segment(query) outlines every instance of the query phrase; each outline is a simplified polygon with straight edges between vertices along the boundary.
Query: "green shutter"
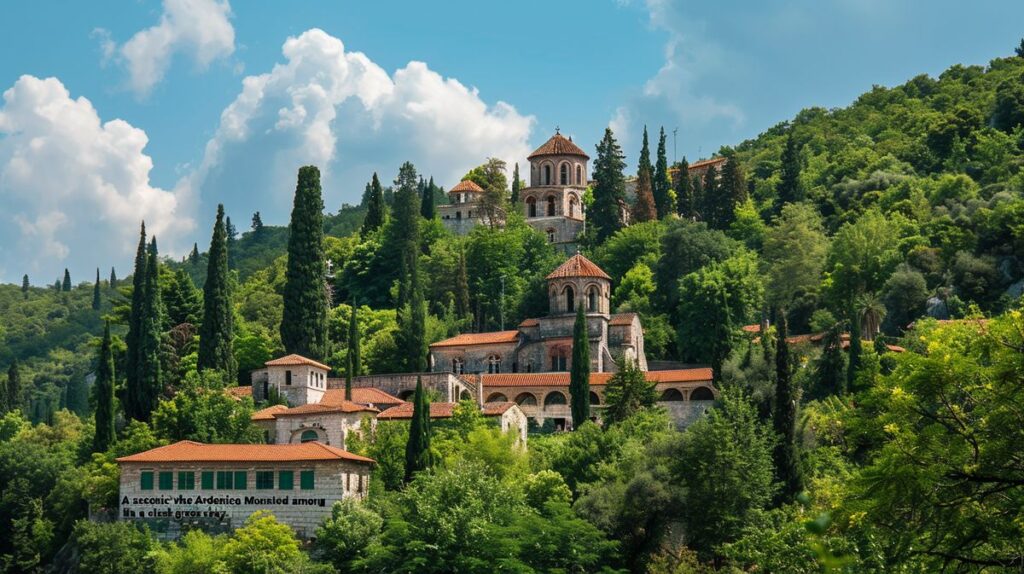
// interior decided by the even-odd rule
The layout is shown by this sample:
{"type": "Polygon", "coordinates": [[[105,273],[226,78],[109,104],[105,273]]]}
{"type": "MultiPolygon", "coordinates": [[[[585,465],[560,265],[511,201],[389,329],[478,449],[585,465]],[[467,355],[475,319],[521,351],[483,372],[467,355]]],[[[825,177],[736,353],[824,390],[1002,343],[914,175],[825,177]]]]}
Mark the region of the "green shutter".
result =
{"type": "Polygon", "coordinates": [[[202,489],[207,490],[212,490],[214,487],[214,471],[202,471],[201,476],[201,485],[202,489]]]}
{"type": "Polygon", "coordinates": [[[314,470],[304,470],[300,472],[300,488],[303,490],[312,490],[314,487],[314,470]]]}
{"type": "Polygon", "coordinates": [[[230,490],[232,487],[232,471],[217,471],[216,477],[217,489],[224,490],[230,490]]]}
{"type": "Polygon", "coordinates": [[[278,476],[279,483],[278,488],[282,490],[293,490],[294,475],[292,470],[283,470],[279,472],[279,478],[278,476]]]}
{"type": "Polygon", "coordinates": [[[246,471],[234,471],[234,489],[243,490],[247,489],[247,475],[246,471]]]}
{"type": "Polygon", "coordinates": [[[194,480],[195,476],[193,471],[178,471],[178,490],[193,490],[195,487],[195,482],[194,480]]]}
{"type": "Polygon", "coordinates": [[[267,489],[274,489],[274,475],[273,471],[256,471],[256,489],[266,490],[267,489]]]}
{"type": "Polygon", "coordinates": [[[153,490],[153,484],[154,480],[153,471],[142,471],[140,478],[140,488],[143,490],[153,490]]]}
{"type": "Polygon", "coordinates": [[[161,471],[159,474],[159,490],[172,490],[174,482],[174,473],[171,471],[161,471]]]}

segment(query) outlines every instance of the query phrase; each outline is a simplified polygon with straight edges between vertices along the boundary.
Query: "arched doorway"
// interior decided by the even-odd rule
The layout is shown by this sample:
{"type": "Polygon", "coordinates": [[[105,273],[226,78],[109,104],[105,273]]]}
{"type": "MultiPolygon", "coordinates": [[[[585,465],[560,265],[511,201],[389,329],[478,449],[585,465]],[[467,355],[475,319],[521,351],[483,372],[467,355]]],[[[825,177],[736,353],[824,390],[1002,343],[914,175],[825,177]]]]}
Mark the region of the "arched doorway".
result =
{"type": "Polygon", "coordinates": [[[671,388],[665,390],[662,394],[659,400],[663,402],[672,402],[683,401],[684,399],[682,392],[677,389],[671,388]]]}
{"type": "Polygon", "coordinates": [[[715,400],[713,392],[709,388],[701,386],[695,389],[690,393],[690,400],[697,401],[710,401],[715,400]]]}
{"type": "Polygon", "coordinates": [[[507,396],[499,392],[495,392],[488,396],[486,402],[508,402],[507,396]]]}
{"type": "Polygon", "coordinates": [[[589,394],[589,397],[591,405],[600,405],[601,403],[599,395],[595,392],[591,391],[589,394]]]}
{"type": "Polygon", "coordinates": [[[537,401],[536,396],[531,393],[524,392],[519,394],[515,399],[516,404],[522,406],[537,406],[537,401]]]}
{"type": "Polygon", "coordinates": [[[547,394],[544,399],[544,405],[545,409],[551,406],[558,406],[567,404],[567,400],[564,394],[559,391],[552,391],[547,394]]]}

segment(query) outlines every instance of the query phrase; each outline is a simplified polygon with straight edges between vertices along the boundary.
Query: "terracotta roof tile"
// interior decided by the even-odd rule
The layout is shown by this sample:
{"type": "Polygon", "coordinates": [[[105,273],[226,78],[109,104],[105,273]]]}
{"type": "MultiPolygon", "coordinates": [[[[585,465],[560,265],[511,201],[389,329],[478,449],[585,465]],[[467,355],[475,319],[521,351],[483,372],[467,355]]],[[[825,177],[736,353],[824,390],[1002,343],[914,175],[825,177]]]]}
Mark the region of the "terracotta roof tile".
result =
{"type": "Polygon", "coordinates": [[[288,406],[279,404],[277,405],[273,405],[255,412],[251,416],[251,420],[255,421],[258,420],[273,420],[276,413],[282,412],[288,410],[288,406]]]}
{"type": "Polygon", "coordinates": [[[375,412],[379,412],[379,409],[355,402],[342,400],[332,404],[312,403],[289,408],[286,410],[273,413],[274,418],[285,416],[296,416],[317,414],[338,413],[375,412]]]}
{"type": "Polygon", "coordinates": [[[557,132],[551,138],[528,156],[528,160],[535,157],[553,155],[574,155],[583,157],[589,159],[589,156],[578,146],[569,139],[557,132]]]}
{"type": "Polygon", "coordinates": [[[499,416],[503,414],[517,404],[513,402],[486,402],[482,408],[482,414],[485,416],[499,416]]]}
{"type": "MultiPolygon", "coordinates": [[[[403,400],[377,388],[369,387],[352,387],[352,402],[363,404],[396,404],[404,402],[403,400]]],[[[321,399],[319,404],[328,405],[333,405],[345,400],[344,397],[343,379],[328,379],[328,384],[339,384],[339,388],[328,388],[321,399]]]]}
{"type": "Polygon", "coordinates": [[[612,279],[601,268],[581,254],[577,253],[571,257],[547,276],[548,280],[559,278],[580,277],[593,277],[602,278],[608,280],[612,279]]]}
{"type": "MultiPolygon", "coordinates": [[[[481,376],[483,387],[550,386],[568,386],[570,376],[569,372],[550,372],[548,373],[519,373],[487,374],[481,376]]],[[[711,368],[691,368],[660,371],[646,371],[645,375],[648,381],[658,383],[705,382],[710,383],[712,379],[711,368]]],[[[597,386],[605,386],[614,373],[590,373],[590,385],[597,386]]]]}
{"type": "Polygon", "coordinates": [[[518,327],[524,328],[535,327],[539,325],[539,319],[535,318],[527,318],[520,323],[518,327]]]}
{"type": "Polygon", "coordinates": [[[329,371],[332,367],[297,354],[291,354],[263,363],[267,366],[289,366],[308,365],[320,368],[329,371]]]}
{"type": "Polygon", "coordinates": [[[148,463],[175,462],[286,462],[346,460],[365,463],[375,463],[372,459],[353,454],[338,448],[317,442],[310,442],[294,444],[207,444],[191,441],[181,441],[173,444],[115,459],[119,462],[148,463]]]}
{"type": "Polygon", "coordinates": [[[479,185],[474,182],[470,180],[463,180],[457,184],[448,191],[450,192],[472,192],[481,193],[484,191],[479,185]]]}
{"type": "Polygon", "coordinates": [[[609,325],[614,326],[627,326],[632,324],[634,319],[638,315],[635,313],[620,313],[611,316],[609,323],[609,325]]]}
{"type": "Polygon", "coordinates": [[[761,324],[751,324],[749,325],[745,325],[740,329],[744,332],[749,333],[761,333],[761,324]]]}
{"type": "Polygon", "coordinates": [[[478,345],[508,343],[516,343],[518,340],[519,333],[516,329],[509,331],[503,331],[479,333],[467,333],[458,335],[454,337],[431,344],[430,347],[472,346],[473,345],[478,345]]]}
{"type": "Polygon", "coordinates": [[[233,398],[240,400],[245,397],[252,397],[252,386],[235,386],[234,387],[230,387],[224,390],[226,393],[233,398]]]}

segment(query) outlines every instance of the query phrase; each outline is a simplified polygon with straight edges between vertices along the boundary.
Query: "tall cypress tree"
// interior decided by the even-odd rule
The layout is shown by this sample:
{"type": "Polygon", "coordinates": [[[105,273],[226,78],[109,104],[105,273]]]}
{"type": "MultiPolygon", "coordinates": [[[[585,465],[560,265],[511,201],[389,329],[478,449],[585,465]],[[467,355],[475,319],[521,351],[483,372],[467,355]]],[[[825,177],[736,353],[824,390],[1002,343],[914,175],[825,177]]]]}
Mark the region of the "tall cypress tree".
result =
{"type": "Polygon", "coordinates": [[[197,370],[213,369],[223,372],[229,381],[237,378],[237,362],[233,353],[233,322],[228,264],[229,255],[223,205],[218,206],[209,252],[207,274],[203,289],[203,317],[199,331],[200,338],[198,352],[197,370]]]}
{"type": "Polygon", "coordinates": [[[320,183],[320,171],[314,166],[300,167],[289,229],[288,257],[284,295],[284,310],[280,327],[281,340],[286,352],[299,354],[321,362],[327,354],[327,313],[326,270],[323,240],[323,205],[320,183]]]}
{"type": "Polygon", "coordinates": [[[668,169],[666,146],[666,136],[663,126],[660,130],[655,167],[653,176],[652,189],[653,196],[656,206],[658,219],[660,219],[676,211],[676,198],[672,191],[672,184],[668,169]]]}
{"type": "Polygon", "coordinates": [[[639,173],[636,192],[636,200],[632,212],[632,221],[638,223],[657,219],[657,211],[652,191],[651,173],[648,169],[642,168],[639,173]]]}
{"type": "Polygon", "coordinates": [[[388,245],[398,258],[399,287],[398,306],[401,307],[409,302],[411,294],[409,290],[411,278],[419,255],[419,199],[416,192],[417,174],[412,162],[404,162],[394,182],[396,189],[393,211],[394,221],[389,230],[390,235],[388,245]]]}
{"type": "Polygon", "coordinates": [[[62,292],[70,292],[72,287],[71,279],[70,277],[69,270],[65,267],[62,285],[62,292]]]}
{"type": "Polygon", "coordinates": [[[788,132],[784,149],[781,157],[780,180],[776,189],[777,195],[775,207],[776,212],[781,212],[781,208],[787,203],[794,203],[804,200],[804,192],[800,183],[801,164],[800,159],[800,145],[796,140],[792,126],[788,132]]]}
{"type": "Polygon", "coordinates": [[[689,175],[689,165],[685,157],[675,166],[678,168],[677,175],[673,183],[677,202],[676,206],[678,215],[682,218],[688,219],[693,217],[694,210],[692,181],[689,175]]]}
{"type": "Polygon", "coordinates": [[[347,363],[345,386],[345,400],[352,400],[352,379],[360,374],[361,368],[360,345],[360,335],[357,316],[358,308],[356,302],[353,301],[348,333],[348,340],[347,363]]]}
{"type": "Polygon", "coordinates": [[[163,315],[159,277],[159,263],[157,246],[155,236],[150,243],[145,271],[144,296],[139,332],[139,349],[137,381],[139,388],[139,403],[135,418],[145,422],[149,421],[151,413],[156,407],[163,388],[163,381],[161,367],[161,347],[163,315]]]}
{"type": "Polygon", "coordinates": [[[25,273],[23,276],[22,286],[21,288],[23,295],[23,299],[28,299],[28,296],[30,288],[29,276],[25,273]]]}
{"type": "Polygon", "coordinates": [[[114,440],[115,434],[114,399],[115,375],[111,341],[110,324],[108,320],[105,325],[103,340],[99,351],[95,382],[93,386],[95,409],[95,433],[93,443],[93,452],[104,452],[114,440]]]}
{"type": "Polygon", "coordinates": [[[417,383],[414,395],[413,406],[413,415],[410,423],[409,436],[406,446],[406,466],[404,479],[406,483],[410,482],[416,473],[425,470],[431,466],[432,458],[430,450],[430,444],[431,440],[429,403],[422,385],[422,378],[417,376],[417,383]]]}
{"type": "Polygon", "coordinates": [[[606,128],[603,138],[597,146],[597,157],[594,164],[593,206],[589,213],[589,219],[596,231],[596,238],[600,243],[623,227],[621,208],[625,200],[625,179],[623,173],[625,166],[623,153],[610,128],[606,128]]]}
{"type": "Polygon", "coordinates": [[[228,268],[230,269],[235,267],[235,256],[238,234],[236,227],[232,223],[231,219],[228,215],[225,219],[225,225],[226,239],[228,258],[228,268]]]}
{"type": "Polygon", "coordinates": [[[714,165],[710,165],[705,172],[702,184],[702,193],[699,204],[701,220],[708,222],[709,226],[716,217],[718,210],[716,202],[720,199],[719,194],[719,183],[718,172],[714,165]]]}
{"type": "Polygon", "coordinates": [[[774,455],[777,477],[782,485],[781,497],[787,501],[800,492],[801,485],[795,441],[796,407],[796,396],[792,380],[792,371],[787,339],[787,321],[784,310],[776,308],[776,325],[778,339],[776,343],[776,387],[773,417],[773,426],[779,441],[776,446],[774,455]]]}
{"type": "Polygon", "coordinates": [[[10,365],[7,372],[6,393],[6,408],[10,411],[21,409],[21,386],[20,371],[16,358],[10,365]]]}
{"type": "Polygon", "coordinates": [[[643,131],[642,145],[638,161],[638,176],[641,171],[646,169],[649,174],[653,173],[654,168],[651,162],[650,156],[648,132],[645,124],[643,131]]]}
{"type": "Polygon", "coordinates": [[[118,279],[116,274],[116,270],[112,266],[109,279],[109,289],[116,289],[118,285],[118,279]]]}
{"type": "Polygon", "coordinates": [[[410,301],[399,310],[400,339],[406,372],[422,372],[426,370],[428,349],[426,339],[426,305],[423,293],[423,289],[418,272],[418,264],[414,263],[409,283],[410,301]]]}
{"type": "Polygon", "coordinates": [[[512,183],[511,186],[511,203],[514,205],[519,203],[519,194],[522,187],[522,183],[520,178],[518,162],[516,162],[514,166],[512,183]]]}
{"type": "Polygon", "coordinates": [[[100,288],[101,289],[99,268],[97,268],[96,273],[96,278],[94,288],[92,303],[92,310],[99,310],[101,306],[100,288]]]}
{"type": "Polygon", "coordinates": [[[577,309],[573,333],[573,347],[569,389],[572,420],[574,430],[590,419],[590,387],[589,382],[591,365],[589,352],[590,344],[584,307],[581,302],[577,309]]]}
{"type": "Polygon", "coordinates": [[[704,198],[705,194],[704,189],[704,179],[698,175],[696,175],[691,178],[691,192],[690,197],[691,209],[691,213],[690,217],[697,219],[701,219],[701,211],[703,207],[704,198]]]}
{"type": "Polygon", "coordinates": [[[364,219],[360,234],[365,235],[378,229],[384,224],[386,215],[385,210],[386,209],[383,196],[383,191],[376,172],[374,172],[371,183],[369,185],[369,195],[367,205],[367,213],[364,219]]]}
{"type": "Polygon", "coordinates": [[[421,216],[428,221],[434,219],[435,215],[434,190],[432,185],[425,183],[423,183],[421,195],[421,216]]]}
{"type": "Polygon", "coordinates": [[[125,385],[124,409],[127,417],[138,420],[143,420],[143,395],[139,379],[140,365],[140,347],[142,320],[144,310],[146,290],[146,272],[148,261],[146,250],[147,241],[144,221],[141,226],[139,242],[135,259],[132,281],[133,286],[128,324],[128,331],[126,336],[125,385]]]}

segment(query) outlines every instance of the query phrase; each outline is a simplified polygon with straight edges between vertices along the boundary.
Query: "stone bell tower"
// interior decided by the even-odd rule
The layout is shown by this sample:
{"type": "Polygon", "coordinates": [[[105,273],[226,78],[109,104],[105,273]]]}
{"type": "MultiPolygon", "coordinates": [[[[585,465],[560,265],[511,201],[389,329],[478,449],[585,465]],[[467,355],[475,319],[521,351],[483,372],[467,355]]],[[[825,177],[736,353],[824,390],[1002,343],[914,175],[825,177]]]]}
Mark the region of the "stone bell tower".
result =
{"type": "Polygon", "coordinates": [[[577,235],[582,231],[585,216],[583,209],[582,198],[588,184],[588,155],[570,139],[563,136],[556,128],[556,133],[545,143],[528,156],[530,167],[529,187],[522,189],[520,194],[527,223],[545,235],[549,242],[556,244],[567,254],[574,252],[577,235]]]}

